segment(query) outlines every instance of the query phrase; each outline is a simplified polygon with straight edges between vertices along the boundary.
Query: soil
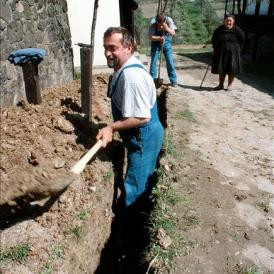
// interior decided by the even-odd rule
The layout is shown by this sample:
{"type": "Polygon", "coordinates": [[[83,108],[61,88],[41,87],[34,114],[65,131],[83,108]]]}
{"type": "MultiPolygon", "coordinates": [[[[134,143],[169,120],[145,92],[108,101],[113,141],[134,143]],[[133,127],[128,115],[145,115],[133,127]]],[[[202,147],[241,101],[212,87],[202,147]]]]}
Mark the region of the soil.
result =
{"type": "MultiPolygon", "coordinates": [[[[184,56],[176,55],[176,65],[179,78],[178,87],[172,89],[165,84],[162,88],[166,93],[165,103],[167,113],[162,114],[177,151],[177,157],[165,156],[164,162],[172,166],[173,187],[179,195],[185,199],[172,208],[180,221],[188,214],[196,216],[197,224],[177,232],[191,244],[182,246],[183,252],[176,259],[171,273],[245,273],[240,271],[253,267],[265,273],[274,273],[274,229],[273,136],[274,100],[273,93],[274,87],[245,75],[235,81],[234,91],[212,91],[212,87],[217,86],[217,77],[208,73],[202,88],[199,87],[207,65],[207,60],[196,55],[192,58],[184,56]]],[[[110,244],[109,240],[113,227],[113,202],[118,197],[115,185],[117,178],[116,166],[121,154],[121,145],[118,136],[107,149],[101,149],[87,166],[80,177],[68,177],[70,167],[95,143],[97,129],[111,120],[109,100],[106,96],[108,74],[97,74],[93,80],[93,95],[92,122],[87,121],[80,108],[80,82],[75,80],[67,85],[43,91],[42,105],[31,105],[23,101],[16,107],[6,107],[1,109],[1,246],[3,253],[11,247],[18,247],[22,244],[29,244],[28,259],[20,262],[10,260],[1,264],[1,273],[137,273],[134,269],[128,272],[114,269],[108,272],[98,271],[98,265],[102,264],[102,249],[110,244]],[[63,191],[49,191],[42,188],[35,189],[33,182],[41,182],[40,186],[55,185],[64,178],[70,185],[63,191]]],[[[162,75],[167,85],[167,75],[162,75]]],[[[166,273],[164,268],[159,272],[166,273]]]]}
{"type": "Polygon", "coordinates": [[[165,160],[172,168],[172,163],[177,162],[177,168],[172,169],[173,187],[183,200],[174,207],[173,211],[181,222],[186,220],[185,216],[192,216],[195,222],[182,230],[178,227],[178,233],[184,240],[182,255],[176,259],[172,273],[274,273],[274,191],[273,170],[274,148],[273,144],[274,96],[274,85],[268,84],[259,79],[253,79],[250,75],[242,74],[240,79],[235,79],[233,91],[212,91],[212,87],[217,86],[218,82],[218,75],[212,75],[209,70],[201,89],[199,88],[209,60],[198,54],[181,56],[177,55],[176,63],[179,74],[179,87],[171,90],[167,93],[167,119],[169,126],[167,130],[171,136],[178,154],[173,158],[169,156],[165,160]]]}
{"type": "MultiPolygon", "coordinates": [[[[68,169],[95,143],[96,133],[99,127],[110,121],[110,107],[109,100],[105,95],[107,87],[107,75],[97,74],[93,80],[93,89],[96,90],[92,108],[92,122],[89,122],[81,112],[80,103],[80,81],[76,80],[67,85],[43,91],[42,105],[32,105],[23,101],[19,103],[17,107],[4,107],[1,111],[1,248],[3,252],[11,247],[18,247],[22,244],[28,244],[30,248],[28,259],[26,263],[20,264],[10,261],[1,265],[3,273],[41,273],[53,267],[60,273],[77,273],[83,271],[95,269],[99,262],[100,252],[109,234],[112,217],[113,183],[112,161],[108,152],[101,150],[86,168],[80,177],[72,176],[68,169]],[[55,247],[61,247],[62,253],[53,260],[53,255],[55,247]],[[62,186],[71,184],[66,190],[62,186]]],[[[119,146],[114,143],[109,151],[119,146]]]]}

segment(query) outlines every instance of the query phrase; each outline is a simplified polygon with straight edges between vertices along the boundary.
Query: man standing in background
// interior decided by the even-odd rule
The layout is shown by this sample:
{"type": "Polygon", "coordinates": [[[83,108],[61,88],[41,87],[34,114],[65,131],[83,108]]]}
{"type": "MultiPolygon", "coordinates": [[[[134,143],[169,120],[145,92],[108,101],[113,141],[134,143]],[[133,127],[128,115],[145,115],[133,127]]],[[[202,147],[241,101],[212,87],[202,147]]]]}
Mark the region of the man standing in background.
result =
{"type": "Polygon", "coordinates": [[[171,43],[172,37],[175,36],[175,31],[177,28],[171,18],[162,14],[157,14],[156,18],[153,18],[151,22],[152,23],[149,30],[149,38],[151,41],[151,56],[150,73],[153,79],[157,79],[157,62],[159,59],[162,50],[165,57],[167,69],[168,76],[172,87],[176,87],[177,83],[177,79],[176,72],[173,59],[173,55],[171,43]]]}

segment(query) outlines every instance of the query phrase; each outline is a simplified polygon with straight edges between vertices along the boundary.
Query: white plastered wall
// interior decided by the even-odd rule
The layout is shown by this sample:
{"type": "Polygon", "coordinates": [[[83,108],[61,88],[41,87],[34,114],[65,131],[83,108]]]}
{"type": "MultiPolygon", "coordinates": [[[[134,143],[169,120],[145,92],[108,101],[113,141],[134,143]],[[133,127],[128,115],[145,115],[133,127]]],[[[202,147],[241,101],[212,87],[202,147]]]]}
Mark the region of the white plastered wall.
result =
{"type": "MultiPolygon", "coordinates": [[[[93,14],[94,0],[82,0],[78,1],[74,0],[67,0],[68,8],[68,14],[72,38],[73,49],[74,57],[74,66],[79,68],[80,64],[80,47],[74,44],[81,43],[90,44],[91,30],[92,20],[93,14]]],[[[95,38],[94,45],[95,43],[94,56],[94,66],[106,65],[106,62],[104,54],[103,41],[103,35],[106,29],[111,26],[116,27],[120,25],[119,0],[99,0],[99,7],[97,11],[97,17],[95,34],[95,38]]]]}

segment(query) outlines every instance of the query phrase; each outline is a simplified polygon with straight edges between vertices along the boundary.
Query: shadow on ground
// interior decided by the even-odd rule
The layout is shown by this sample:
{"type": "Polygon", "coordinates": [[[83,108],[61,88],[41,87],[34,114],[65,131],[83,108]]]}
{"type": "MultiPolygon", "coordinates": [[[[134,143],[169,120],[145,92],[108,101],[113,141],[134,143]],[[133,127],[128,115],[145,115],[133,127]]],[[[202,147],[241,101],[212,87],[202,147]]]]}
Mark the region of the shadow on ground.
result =
{"type": "MultiPolygon", "coordinates": [[[[273,76],[274,66],[274,60],[272,59],[253,62],[247,60],[249,59],[245,56],[243,58],[243,71],[239,77],[236,77],[244,83],[258,90],[258,91],[266,93],[270,95],[274,98],[274,80],[273,76]]],[[[186,57],[191,59],[197,62],[201,62],[207,64],[211,64],[212,54],[211,52],[204,52],[202,53],[177,53],[178,56],[186,57]]],[[[184,68],[184,66],[177,68],[180,69],[189,69],[199,67],[199,65],[195,66],[189,67],[184,68]]],[[[210,71],[207,72],[210,73],[210,71]]]]}
{"type": "MultiPolygon", "coordinates": [[[[150,187],[144,195],[140,198],[136,204],[130,208],[125,208],[123,205],[124,197],[122,194],[118,200],[114,201],[113,208],[114,216],[112,223],[110,236],[104,248],[101,253],[100,263],[95,272],[95,274],[129,274],[127,273],[136,274],[141,274],[146,273],[148,266],[147,262],[143,258],[144,251],[147,247],[149,243],[149,225],[150,213],[153,207],[153,205],[149,198],[152,187],[156,181],[156,175],[151,180],[150,187]]],[[[121,185],[116,185],[116,187],[121,187],[121,185]]]]}

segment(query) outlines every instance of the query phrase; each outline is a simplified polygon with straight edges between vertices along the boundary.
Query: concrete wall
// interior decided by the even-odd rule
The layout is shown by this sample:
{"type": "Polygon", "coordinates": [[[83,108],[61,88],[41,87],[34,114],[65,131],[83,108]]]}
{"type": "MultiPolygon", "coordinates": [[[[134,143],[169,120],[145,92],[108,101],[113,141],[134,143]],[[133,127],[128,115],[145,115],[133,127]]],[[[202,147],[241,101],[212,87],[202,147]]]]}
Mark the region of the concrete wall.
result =
{"type": "Polygon", "coordinates": [[[1,105],[14,105],[23,97],[25,97],[25,90],[24,86],[22,68],[9,63],[7,59],[10,53],[15,50],[23,48],[34,47],[43,48],[46,52],[45,60],[39,64],[40,85],[41,89],[65,83],[73,79],[73,59],[71,45],[71,36],[68,19],[66,0],[0,0],[0,18],[1,32],[0,41],[1,45],[0,58],[0,81],[1,87],[0,91],[1,105]]]}
{"type": "MultiPolygon", "coordinates": [[[[74,45],[80,42],[81,43],[90,44],[91,31],[93,12],[94,0],[83,0],[79,1],[73,0],[67,0],[68,4],[68,13],[72,38],[74,57],[74,65],[79,68],[80,64],[80,51],[79,46],[74,45]]],[[[103,39],[103,34],[106,29],[111,26],[116,27],[120,25],[119,0],[99,0],[99,6],[97,12],[97,19],[95,33],[95,37],[94,64],[95,66],[106,65],[106,61],[104,56],[103,39]]]]}

